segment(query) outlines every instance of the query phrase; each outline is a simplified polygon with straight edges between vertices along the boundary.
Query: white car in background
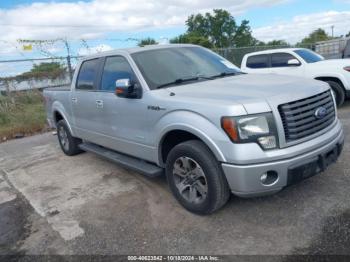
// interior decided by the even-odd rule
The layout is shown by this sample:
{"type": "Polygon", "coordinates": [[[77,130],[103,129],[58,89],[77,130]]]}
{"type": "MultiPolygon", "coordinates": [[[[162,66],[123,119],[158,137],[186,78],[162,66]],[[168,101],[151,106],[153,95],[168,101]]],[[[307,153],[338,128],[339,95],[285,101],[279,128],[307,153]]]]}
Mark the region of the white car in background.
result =
{"type": "Polygon", "coordinates": [[[338,106],[342,105],[345,99],[350,97],[350,59],[338,59],[326,60],[318,54],[308,49],[300,48],[287,48],[283,49],[276,49],[250,53],[245,55],[242,61],[241,68],[242,71],[247,73],[262,74],[273,74],[290,75],[299,77],[303,77],[315,79],[327,82],[331,86],[338,106]]]}

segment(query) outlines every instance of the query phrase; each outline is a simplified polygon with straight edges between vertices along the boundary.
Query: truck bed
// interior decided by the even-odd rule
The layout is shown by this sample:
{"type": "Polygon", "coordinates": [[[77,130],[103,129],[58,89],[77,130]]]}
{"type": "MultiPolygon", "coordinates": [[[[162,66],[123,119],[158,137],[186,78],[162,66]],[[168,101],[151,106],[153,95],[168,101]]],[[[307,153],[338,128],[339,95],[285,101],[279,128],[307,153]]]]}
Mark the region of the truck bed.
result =
{"type": "Polygon", "coordinates": [[[70,91],[70,85],[64,85],[66,86],[54,87],[50,87],[43,89],[46,91],[70,91]]]}
{"type": "Polygon", "coordinates": [[[58,103],[64,108],[65,112],[64,111],[66,117],[70,119],[72,118],[70,95],[71,90],[70,89],[70,85],[65,86],[55,87],[45,88],[43,91],[43,95],[45,98],[45,102],[47,114],[48,122],[50,123],[51,127],[56,127],[51,124],[54,123],[54,117],[52,105],[55,103],[58,103]]]}

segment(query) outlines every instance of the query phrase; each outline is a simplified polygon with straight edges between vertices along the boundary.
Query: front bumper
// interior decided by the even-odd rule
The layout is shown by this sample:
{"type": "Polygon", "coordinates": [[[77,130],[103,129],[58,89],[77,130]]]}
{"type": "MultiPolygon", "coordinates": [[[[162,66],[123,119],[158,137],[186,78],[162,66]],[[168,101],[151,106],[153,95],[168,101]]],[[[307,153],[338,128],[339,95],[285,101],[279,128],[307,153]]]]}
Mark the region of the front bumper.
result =
{"type": "Polygon", "coordinates": [[[329,142],[312,151],[281,160],[256,164],[238,165],[223,163],[222,167],[232,193],[241,197],[252,197],[272,194],[277,192],[287,186],[317,174],[325,170],[328,166],[336,161],[342,150],[344,142],[344,135],[341,127],[336,137],[329,142]],[[261,182],[261,175],[270,171],[272,171],[278,174],[277,178],[273,183],[266,185],[261,182]]]}

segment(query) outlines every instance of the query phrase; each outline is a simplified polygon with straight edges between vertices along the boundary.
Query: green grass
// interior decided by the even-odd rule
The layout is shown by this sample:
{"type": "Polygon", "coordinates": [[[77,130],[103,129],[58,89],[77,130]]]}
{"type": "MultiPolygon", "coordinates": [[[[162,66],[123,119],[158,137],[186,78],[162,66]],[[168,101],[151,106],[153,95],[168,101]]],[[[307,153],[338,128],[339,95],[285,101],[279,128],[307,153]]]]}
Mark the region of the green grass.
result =
{"type": "Polygon", "coordinates": [[[5,140],[13,138],[18,134],[29,135],[44,131],[46,128],[46,118],[42,94],[37,91],[28,91],[26,92],[20,92],[12,94],[11,93],[11,97],[7,96],[0,96],[0,142],[5,139],[5,140]]]}

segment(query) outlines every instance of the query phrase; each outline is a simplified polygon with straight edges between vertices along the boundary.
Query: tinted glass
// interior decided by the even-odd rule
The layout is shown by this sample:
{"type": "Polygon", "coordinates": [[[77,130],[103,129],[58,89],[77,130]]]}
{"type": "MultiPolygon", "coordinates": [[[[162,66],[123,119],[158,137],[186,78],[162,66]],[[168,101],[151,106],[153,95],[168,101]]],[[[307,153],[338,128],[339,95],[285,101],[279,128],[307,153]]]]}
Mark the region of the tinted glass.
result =
{"type": "Polygon", "coordinates": [[[276,53],[271,55],[271,66],[274,67],[287,67],[291,65],[288,65],[288,61],[292,59],[296,59],[293,55],[286,53],[276,53]]]}
{"type": "MultiPolygon", "coordinates": [[[[155,89],[159,86],[176,80],[202,76],[204,77],[208,77],[224,73],[239,73],[240,71],[237,67],[225,59],[214,53],[206,49],[199,47],[173,47],[171,48],[164,48],[139,52],[132,54],[133,59],[142,73],[150,89],[155,89]]],[[[201,81],[206,81],[202,79],[201,81]]]]}
{"type": "Polygon", "coordinates": [[[295,54],[296,53],[305,60],[305,62],[309,63],[313,63],[318,62],[324,60],[324,58],[320,55],[310,50],[306,49],[297,49],[299,50],[294,50],[295,54]]]}
{"type": "Polygon", "coordinates": [[[113,57],[107,57],[106,60],[102,76],[101,90],[108,91],[114,91],[116,87],[116,81],[120,79],[131,79],[129,80],[134,81],[136,80],[133,72],[128,62],[124,57],[120,56],[117,56],[113,57]]]}
{"type": "Polygon", "coordinates": [[[80,69],[77,81],[77,85],[76,87],[77,89],[88,90],[93,90],[94,88],[94,83],[98,69],[99,61],[98,59],[94,59],[92,60],[84,61],[80,69]]]}
{"type": "Polygon", "coordinates": [[[269,67],[268,64],[269,64],[268,59],[268,55],[258,55],[254,56],[248,57],[247,62],[247,67],[252,68],[265,68],[269,67]]]}

